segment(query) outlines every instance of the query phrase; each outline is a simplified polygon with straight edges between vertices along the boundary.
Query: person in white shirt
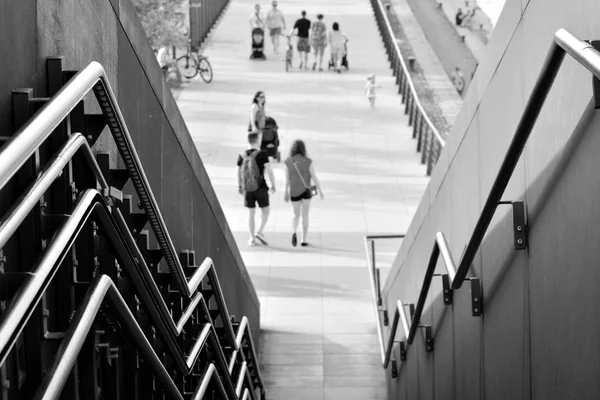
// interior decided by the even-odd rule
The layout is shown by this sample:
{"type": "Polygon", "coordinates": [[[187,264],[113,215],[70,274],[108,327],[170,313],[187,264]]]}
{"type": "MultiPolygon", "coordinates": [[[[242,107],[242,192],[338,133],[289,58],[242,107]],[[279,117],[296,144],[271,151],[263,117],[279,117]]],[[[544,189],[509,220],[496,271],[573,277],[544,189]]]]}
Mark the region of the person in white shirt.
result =
{"type": "Polygon", "coordinates": [[[330,49],[333,61],[334,67],[338,73],[341,73],[341,64],[346,51],[345,46],[348,40],[346,36],[342,33],[337,22],[334,22],[332,26],[332,30],[328,32],[328,40],[330,45],[330,49]]]}
{"type": "Polygon", "coordinates": [[[251,30],[258,28],[264,29],[264,23],[261,17],[260,12],[260,6],[259,4],[255,4],[255,11],[251,14],[250,18],[250,22],[251,30]]]}
{"type": "Polygon", "coordinates": [[[179,69],[174,60],[168,60],[168,51],[166,46],[161,46],[157,52],[156,57],[159,64],[163,72],[165,79],[168,80],[169,70],[173,69],[177,77],[178,82],[181,83],[183,79],[182,75],[179,69]]]}
{"type": "Polygon", "coordinates": [[[277,1],[272,1],[272,8],[267,14],[266,25],[269,29],[269,31],[273,45],[274,50],[275,54],[279,52],[279,39],[282,33],[286,29],[285,20],[283,14],[277,7],[277,1]]]}

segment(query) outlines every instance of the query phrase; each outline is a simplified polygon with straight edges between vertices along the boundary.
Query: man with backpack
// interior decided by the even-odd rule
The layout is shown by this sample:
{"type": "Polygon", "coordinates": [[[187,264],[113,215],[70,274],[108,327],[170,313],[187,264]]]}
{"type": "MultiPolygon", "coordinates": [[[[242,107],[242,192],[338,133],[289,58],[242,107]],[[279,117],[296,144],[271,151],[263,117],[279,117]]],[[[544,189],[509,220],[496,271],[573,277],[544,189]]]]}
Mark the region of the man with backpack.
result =
{"type": "Polygon", "coordinates": [[[248,133],[248,149],[240,154],[237,161],[238,171],[238,189],[240,194],[244,195],[244,205],[249,211],[249,231],[250,237],[248,241],[248,246],[255,246],[257,238],[263,245],[268,245],[263,232],[269,217],[269,193],[275,193],[275,180],[273,171],[269,161],[268,154],[260,149],[260,145],[262,140],[262,134],[255,132],[248,133]],[[259,229],[255,231],[255,208],[257,203],[261,210],[261,223],[259,229]],[[270,192],[264,177],[264,172],[266,169],[271,185],[270,192]]]}

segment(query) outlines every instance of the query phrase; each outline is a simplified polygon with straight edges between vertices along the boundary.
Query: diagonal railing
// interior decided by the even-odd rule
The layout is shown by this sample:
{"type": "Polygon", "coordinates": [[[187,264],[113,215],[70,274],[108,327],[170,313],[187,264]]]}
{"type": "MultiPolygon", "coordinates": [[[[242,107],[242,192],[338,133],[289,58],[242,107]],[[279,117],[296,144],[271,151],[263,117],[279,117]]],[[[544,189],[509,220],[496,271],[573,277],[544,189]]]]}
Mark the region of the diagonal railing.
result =
{"type": "Polygon", "coordinates": [[[0,150],[0,188],[4,187],[19,169],[89,92],[93,91],[97,99],[127,170],[170,270],[174,276],[181,292],[190,298],[197,288],[192,284],[198,281],[188,282],[163,218],[136,150],[115,96],[102,65],[92,61],[88,66],[79,72],[64,86],[39,110],[37,114],[18,130],[4,145],[0,150]]]}
{"type": "MultiPolygon", "coordinates": [[[[236,358],[242,361],[238,380],[234,386],[229,379],[224,380],[228,398],[248,397],[255,399],[254,390],[243,390],[245,381],[249,388],[254,387],[243,352],[238,345],[245,338],[254,365],[258,387],[264,399],[264,385],[260,376],[256,353],[245,316],[243,325],[235,334],[212,260],[207,257],[187,281],[178,257],[172,257],[169,266],[174,275],[181,273],[184,297],[190,297],[190,302],[178,321],[174,321],[119,208],[114,206],[117,199],[112,197],[113,189],[109,187],[84,137],[79,133],[73,133],[35,180],[0,221],[0,249],[4,246],[50,187],[77,152],[82,152],[88,166],[93,173],[101,191],[89,189],[82,193],[72,213],[53,238],[32,274],[26,274],[8,308],[3,311],[0,326],[0,365],[5,361],[51,281],[88,218],[93,214],[107,234],[120,259],[120,263],[127,269],[136,289],[180,371],[186,375],[190,374],[205,343],[209,343],[215,354],[219,372],[228,378],[232,372],[236,358]],[[208,321],[189,352],[184,353],[176,341],[197,307],[208,321]],[[200,290],[201,283],[207,276],[223,323],[226,343],[219,342],[208,306],[200,290]],[[223,347],[231,348],[232,358],[228,363],[223,352],[223,347]]],[[[146,212],[153,215],[155,234],[163,236],[161,249],[168,262],[167,252],[174,250],[164,222],[152,193],[111,89],[100,63],[91,63],[87,68],[77,74],[25,125],[0,150],[0,190],[13,177],[23,163],[64,119],[89,90],[94,89],[128,169],[139,197],[145,204],[146,212]]],[[[61,382],[71,369],[60,368],[58,377],[48,377],[55,382],[61,382]]],[[[66,362],[74,362],[78,352],[69,351],[63,355],[66,362]]]]}
{"type": "MultiPolygon", "coordinates": [[[[401,317],[406,343],[409,345],[413,343],[417,330],[420,326],[421,319],[438,260],[441,253],[448,273],[443,275],[444,281],[444,304],[451,304],[451,290],[461,289],[469,271],[498,206],[504,203],[502,197],[516,167],[561,66],[567,53],[594,75],[595,79],[600,79],[600,53],[589,43],[579,39],[564,29],[560,29],[556,33],[543,66],[528,100],[513,137],[464,252],[459,262],[455,263],[443,233],[437,233],[414,312],[407,327],[404,322],[406,318],[402,303],[398,302],[395,316],[387,346],[383,348],[383,333],[379,325],[383,364],[387,369],[398,325],[397,319],[401,317]]],[[[374,289],[374,298],[377,303],[382,296],[375,290],[380,290],[371,273],[371,281],[374,289]]],[[[482,299],[478,296],[473,299],[479,303],[474,310],[474,315],[481,315],[482,299]]],[[[369,256],[369,268],[373,269],[369,256]]],[[[367,255],[370,249],[366,245],[367,255]]],[[[477,282],[477,278],[468,279],[477,282]]]]}
{"type": "MultiPolygon", "coordinates": [[[[7,310],[3,314],[3,318],[0,324],[0,364],[2,364],[24,329],[32,314],[72,246],[85,223],[93,214],[119,256],[120,263],[128,270],[138,289],[138,293],[153,316],[161,313],[152,302],[153,298],[149,290],[144,288],[145,283],[136,265],[136,259],[133,252],[121,238],[121,234],[112,219],[111,213],[102,196],[95,190],[89,189],[82,193],[68,220],[61,227],[32,273],[27,275],[7,310]]],[[[186,376],[190,373],[207,341],[215,354],[218,368],[221,375],[229,377],[228,365],[217,337],[207,305],[201,293],[197,293],[187,309],[200,305],[202,313],[208,320],[186,357],[175,340],[169,335],[160,317],[154,320],[181,370],[186,376]]],[[[45,381],[52,381],[52,387],[62,386],[70,374],[70,370],[78,355],[78,351],[72,350],[59,353],[58,362],[62,366],[51,369],[45,381]]],[[[242,367],[242,372],[234,390],[232,382],[226,379],[225,387],[229,394],[228,398],[238,398],[244,380],[251,386],[251,381],[246,369],[242,367]]],[[[85,334],[70,339],[67,332],[64,344],[72,340],[77,342],[85,340],[85,334]]],[[[183,326],[191,314],[185,311],[178,325],[183,326]]],[[[80,332],[76,326],[72,325],[71,331],[80,332]]],[[[134,318],[129,324],[137,324],[134,318]]],[[[237,352],[231,356],[237,357],[237,352]]],[[[49,393],[61,393],[53,391],[49,393]]]]}
{"type": "Polygon", "coordinates": [[[391,25],[381,0],[370,0],[376,19],[393,71],[397,83],[399,87],[399,91],[402,95],[402,101],[405,105],[405,114],[409,114],[409,125],[413,125],[413,138],[417,138],[417,151],[422,151],[421,164],[427,164],[427,174],[430,175],[446,142],[427,114],[420,101],[408,68],[399,47],[391,25]]]}

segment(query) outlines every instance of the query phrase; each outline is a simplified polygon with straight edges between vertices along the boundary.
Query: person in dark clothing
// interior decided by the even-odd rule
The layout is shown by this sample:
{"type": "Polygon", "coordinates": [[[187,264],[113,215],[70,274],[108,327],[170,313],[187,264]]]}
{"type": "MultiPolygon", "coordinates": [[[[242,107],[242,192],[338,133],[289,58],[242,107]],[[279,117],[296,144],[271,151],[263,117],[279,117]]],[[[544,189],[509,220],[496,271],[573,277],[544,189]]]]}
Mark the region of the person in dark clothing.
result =
{"type": "Polygon", "coordinates": [[[262,134],[257,132],[250,132],[248,135],[248,149],[242,153],[238,155],[237,163],[238,169],[238,192],[244,196],[244,204],[249,212],[249,235],[248,246],[256,246],[256,238],[265,245],[268,244],[264,235],[264,230],[269,217],[270,210],[269,205],[269,193],[275,193],[275,180],[273,171],[269,161],[268,153],[260,150],[260,145],[262,138],[262,134]],[[244,188],[250,184],[246,181],[250,178],[247,170],[252,170],[252,167],[247,168],[248,165],[257,167],[258,181],[257,188],[252,188],[251,191],[244,188]],[[255,217],[256,203],[261,209],[261,223],[258,231],[255,231],[255,217]],[[266,169],[271,185],[270,192],[264,177],[264,173],[266,169]]]}
{"type": "Polygon", "coordinates": [[[311,25],[311,21],[306,18],[306,11],[301,11],[301,18],[296,21],[293,29],[292,34],[297,33],[298,38],[297,43],[297,49],[300,54],[300,70],[304,66],[305,69],[308,69],[308,57],[310,50],[309,36],[311,25]]]}
{"type": "Polygon", "coordinates": [[[457,26],[461,26],[463,21],[465,17],[461,8],[459,8],[455,16],[455,22],[457,26]]]}

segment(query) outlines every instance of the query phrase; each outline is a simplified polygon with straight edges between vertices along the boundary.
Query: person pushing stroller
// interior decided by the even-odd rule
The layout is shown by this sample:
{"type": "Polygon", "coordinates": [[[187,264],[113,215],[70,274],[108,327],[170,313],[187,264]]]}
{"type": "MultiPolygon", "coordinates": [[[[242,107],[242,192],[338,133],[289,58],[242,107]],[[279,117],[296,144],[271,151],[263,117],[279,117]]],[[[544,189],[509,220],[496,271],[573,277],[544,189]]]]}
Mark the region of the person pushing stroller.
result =
{"type": "Polygon", "coordinates": [[[338,73],[341,73],[341,67],[344,63],[347,69],[347,59],[345,62],[346,54],[346,47],[348,40],[346,36],[341,31],[337,22],[333,22],[332,29],[328,34],[328,39],[330,46],[333,66],[338,73]]]}

